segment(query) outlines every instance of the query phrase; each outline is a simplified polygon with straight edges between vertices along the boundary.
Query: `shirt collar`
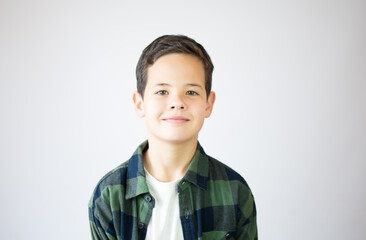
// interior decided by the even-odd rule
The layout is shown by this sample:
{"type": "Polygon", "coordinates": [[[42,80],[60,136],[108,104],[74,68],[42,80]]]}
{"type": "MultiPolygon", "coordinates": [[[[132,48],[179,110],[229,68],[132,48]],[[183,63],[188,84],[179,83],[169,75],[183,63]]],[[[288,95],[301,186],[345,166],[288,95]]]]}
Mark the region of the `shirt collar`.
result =
{"type": "Polygon", "coordinates": [[[147,140],[140,144],[131,157],[128,162],[126,181],[126,194],[124,198],[129,199],[148,192],[148,187],[146,183],[145,170],[144,171],[143,160],[142,155],[144,151],[146,151],[148,147],[148,143],[147,140]]]}
{"type": "Polygon", "coordinates": [[[186,173],[184,177],[182,178],[190,182],[204,190],[207,190],[207,186],[209,167],[208,154],[207,156],[203,149],[199,142],[198,142],[195,154],[194,155],[186,173]]]}
{"type": "MultiPolygon", "coordinates": [[[[126,179],[126,200],[148,192],[148,187],[146,183],[146,179],[142,155],[148,148],[148,142],[147,140],[140,144],[137,148],[128,162],[127,174],[126,179]]],[[[208,157],[201,146],[199,142],[198,142],[195,154],[194,155],[186,173],[183,179],[190,182],[204,190],[207,190],[208,172],[208,157]]]]}

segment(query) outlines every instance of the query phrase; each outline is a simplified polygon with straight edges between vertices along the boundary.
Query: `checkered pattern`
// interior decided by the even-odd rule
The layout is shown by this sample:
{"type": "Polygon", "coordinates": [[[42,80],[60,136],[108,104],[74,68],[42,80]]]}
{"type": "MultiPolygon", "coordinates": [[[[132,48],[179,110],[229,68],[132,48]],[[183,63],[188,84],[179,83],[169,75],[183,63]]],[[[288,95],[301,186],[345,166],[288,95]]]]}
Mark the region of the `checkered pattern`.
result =
{"type": "MultiPolygon", "coordinates": [[[[230,239],[257,240],[256,210],[253,196],[245,180],[237,172],[206,154],[198,142],[196,152],[185,175],[178,185],[180,217],[185,240],[202,239],[230,239]]],[[[137,149],[131,158],[104,176],[97,185],[89,203],[89,216],[92,239],[115,239],[130,240],[145,239],[148,225],[155,203],[154,198],[150,195],[146,181],[142,158],[142,153],[147,150],[149,142],[145,141],[137,149]]]]}

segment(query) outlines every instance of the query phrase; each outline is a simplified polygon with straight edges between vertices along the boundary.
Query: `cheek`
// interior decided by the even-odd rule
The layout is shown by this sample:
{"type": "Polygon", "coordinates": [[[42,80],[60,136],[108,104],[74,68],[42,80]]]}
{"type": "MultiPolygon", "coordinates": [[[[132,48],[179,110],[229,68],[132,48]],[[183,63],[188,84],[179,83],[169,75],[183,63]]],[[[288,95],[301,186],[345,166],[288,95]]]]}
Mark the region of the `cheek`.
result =
{"type": "Polygon", "coordinates": [[[197,106],[194,110],[196,116],[198,116],[202,118],[205,116],[205,109],[206,105],[204,104],[200,104],[202,105],[197,106]]]}
{"type": "Polygon", "coordinates": [[[162,103],[155,102],[151,102],[145,106],[145,113],[147,117],[153,118],[162,113],[163,109],[163,107],[162,103]]]}

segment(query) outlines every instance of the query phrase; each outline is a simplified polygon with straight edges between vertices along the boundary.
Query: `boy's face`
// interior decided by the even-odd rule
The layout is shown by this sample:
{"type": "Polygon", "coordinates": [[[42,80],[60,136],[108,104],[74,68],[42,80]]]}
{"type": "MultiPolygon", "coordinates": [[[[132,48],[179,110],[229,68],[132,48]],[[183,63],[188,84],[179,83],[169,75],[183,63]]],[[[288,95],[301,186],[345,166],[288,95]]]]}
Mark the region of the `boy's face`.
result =
{"type": "Polygon", "coordinates": [[[145,117],[147,126],[148,137],[173,143],[182,143],[186,141],[197,139],[200,130],[203,124],[205,118],[210,116],[215,99],[215,93],[211,92],[207,100],[205,88],[205,74],[203,64],[197,57],[185,54],[174,53],[160,57],[148,70],[148,77],[143,100],[139,93],[135,92],[133,98],[137,114],[141,117],[145,117]]]}

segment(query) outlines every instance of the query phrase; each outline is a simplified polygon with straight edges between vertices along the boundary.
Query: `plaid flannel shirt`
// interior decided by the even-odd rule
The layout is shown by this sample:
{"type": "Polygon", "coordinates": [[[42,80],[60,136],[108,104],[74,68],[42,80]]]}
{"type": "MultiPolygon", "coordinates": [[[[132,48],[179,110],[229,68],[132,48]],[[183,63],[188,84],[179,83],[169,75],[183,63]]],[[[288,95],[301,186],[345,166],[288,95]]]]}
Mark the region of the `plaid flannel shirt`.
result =
{"type": "MultiPolygon", "coordinates": [[[[257,234],[256,211],[253,195],[243,177],[227,166],[206,154],[198,142],[196,151],[185,175],[178,185],[180,217],[185,240],[202,239],[231,239],[254,240],[258,239],[257,234]]],[[[89,202],[89,217],[92,239],[115,239],[130,240],[145,239],[148,225],[153,212],[155,201],[149,191],[146,181],[142,158],[142,153],[148,149],[148,142],[146,141],[139,146],[130,159],[107,174],[99,181],[89,202]]]]}

